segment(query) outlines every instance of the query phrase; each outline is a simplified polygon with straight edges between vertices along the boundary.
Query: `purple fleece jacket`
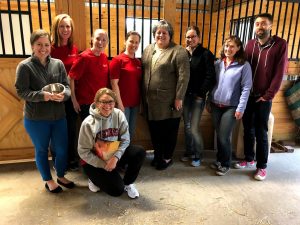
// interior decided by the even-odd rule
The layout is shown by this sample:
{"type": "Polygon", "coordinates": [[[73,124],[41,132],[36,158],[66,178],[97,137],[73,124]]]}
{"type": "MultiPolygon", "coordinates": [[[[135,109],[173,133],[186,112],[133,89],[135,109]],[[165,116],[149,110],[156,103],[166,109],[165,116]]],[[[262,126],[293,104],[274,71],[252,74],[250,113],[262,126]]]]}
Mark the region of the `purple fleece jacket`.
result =
{"type": "Polygon", "coordinates": [[[267,100],[272,100],[280,87],[285,70],[286,70],[288,49],[287,48],[287,44],[285,40],[274,35],[270,39],[266,44],[262,45],[255,39],[250,40],[247,44],[245,50],[247,57],[247,59],[250,64],[252,69],[253,85],[251,93],[256,96],[260,96],[267,100]]]}

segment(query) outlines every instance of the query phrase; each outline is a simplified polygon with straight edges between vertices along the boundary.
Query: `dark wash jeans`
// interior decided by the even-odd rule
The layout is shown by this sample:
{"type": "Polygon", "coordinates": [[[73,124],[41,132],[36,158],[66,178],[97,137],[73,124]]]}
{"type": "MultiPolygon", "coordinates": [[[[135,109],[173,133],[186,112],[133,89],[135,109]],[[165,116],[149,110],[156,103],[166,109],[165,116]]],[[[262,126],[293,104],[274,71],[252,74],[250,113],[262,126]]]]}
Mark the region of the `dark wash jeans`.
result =
{"type": "Polygon", "coordinates": [[[185,154],[186,156],[191,155],[195,155],[195,158],[202,158],[203,149],[204,149],[203,139],[200,128],[200,122],[202,114],[205,104],[205,100],[203,99],[196,99],[196,97],[195,96],[190,94],[186,94],[184,102],[183,111],[184,128],[185,134],[185,143],[186,149],[185,154]]]}
{"type": "Polygon", "coordinates": [[[231,139],[232,131],[236,123],[235,113],[237,107],[230,106],[226,107],[219,107],[213,104],[211,104],[213,124],[217,135],[217,161],[219,161],[223,167],[230,167],[231,161],[232,148],[231,139]]]}
{"type": "Polygon", "coordinates": [[[243,116],[244,136],[244,148],[245,160],[249,162],[254,160],[255,156],[254,149],[255,140],[256,142],[256,157],[257,163],[256,167],[264,170],[267,166],[268,156],[269,151],[268,150],[268,125],[269,115],[271,111],[272,101],[264,101],[256,102],[257,98],[250,96],[247,104],[245,112],[243,116]]]}

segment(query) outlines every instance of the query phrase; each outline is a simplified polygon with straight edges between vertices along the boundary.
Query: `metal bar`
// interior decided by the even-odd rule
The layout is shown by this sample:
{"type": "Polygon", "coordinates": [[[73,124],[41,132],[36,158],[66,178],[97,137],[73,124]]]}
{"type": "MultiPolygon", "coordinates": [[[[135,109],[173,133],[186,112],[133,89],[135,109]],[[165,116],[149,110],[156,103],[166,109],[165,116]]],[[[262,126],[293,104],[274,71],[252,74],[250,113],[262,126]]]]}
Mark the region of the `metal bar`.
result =
{"type": "Polygon", "coordinates": [[[188,28],[190,26],[191,12],[191,0],[189,2],[188,18],[188,28]]]}
{"type": "Polygon", "coordinates": [[[29,19],[30,29],[30,33],[34,32],[33,31],[32,22],[32,18],[31,9],[30,0],[28,0],[27,3],[28,7],[29,19]]]}
{"type": "MultiPolygon", "coordinates": [[[[248,31],[249,33],[253,31],[251,30],[249,30],[249,24],[252,22],[250,18],[248,18],[248,10],[249,6],[249,2],[248,0],[246,4],[245,19],[245,20],[243,38],[244,36],[243,41],[244,47],[246,43],[247,40],[248,42],[248,38],[251,39],[248,37],[246,35],[248,31]],[[247,21],[250,20],[249,22],[247,21]]],[[[251,29],[251,26],[250,27],[251,29]]]]}
{"type": "Polygon", "coordinates": [[[296,59],[298,59],[299,61],[299,57],[300,43],[300,38],[298,42],[298,47],[296,59]]]}
{"type": "Polygon", "coordinates": [[[36,1],[38,2],[38,11],[39,19],[40,29],[43,29],[42,22],[41,7],[40,0],[36,1]]]}
{"type": "Polygon", "coordinates": [[[152,29],[152,12],[153,4],[153,0],[150,0],[150,30],[149,34],[150,32],[149,36],[150,34],[150,38],[149,41],[151,45],[152,42],[152,31],[151,33],[152,29]]]}
{"type": "MultiPolygon", "coordinates": [[[[291,28],[292,24],[293,20],[292,21],[294,12],[294,7],[295,3],[293,1],[292,6],[292,10],[290,18],[289,27],[288,32],[287,43],[289,43],[291,28]]],[[[293,42],[292,44],[294,44],[293,42]]]]}
{"type": "Polygon", "coordinates": [[[18,0],[18,13],[19,17],[20,33],[21,38],[22,50],[24,56],[25,54],[25,49],[24,36],[23,29],[22,16],[21,11],[20,0],[18,0]]]}
{"type": "MultiPolygon", "coordinates": [[[[144,0],[142,0],[142,30],[141,37],[144,37],[144,0]]],[[[142,52],[143,54],[144,44],[144,38],[141,38],[141,46],[142,52]]]]}
{"type": "Polygon", "coordinates": [[[101,16],[102,7],[101,0],[98,0],[98,6],[99,4],[98,11],[99,24],[99,28],[102,28],[102,14],[101,16]]]}
{"type": "Polygon", "coordinates": [[[233,0],[232,7],[231,19],[230,28],[230,36],[232,33],[232,31],[234,27],[234,10],[235,0],[233,0]]]}
{"type": "Polygon", "coordinates": [[[277,36],[278,34],[280,20],[281,11],[282,5],[282,0],[280,0],[280,4],[279,9],[277,22],[276,33],[277,36]]]}
{"type": "Polygon", "coordinates": [[[10,2],[9,0],[7,1],[8,9],[9,25],[10,29],[11,41],[12,45],[13,55],[15,55],[15,47],[14,38],[13,27],[12,20],[11,11],[10,2]]]}
{"type": "Polygon", "coordinates": [[[228,0],[226,0],[225,4],[224,13],[224,19],[223,28],[222,43],[224,42],[225,36],[226,22],[227,14],[228,4],[228,0]]]}
{"type": "Polygon", "coordinates": [[[282,32],[281,38],[283,38],[285,29],[286,20],[288,8],[288,4],[289,6],[288,2],[286,2],[286,6],[285,10],[283,23],[282,32]]]}
{"type": "Polygon", "coordinates": [[[271,0],[267,0],[266,11],[266,13],[268,13],[269,5],[269,1],[271,0]]]}
{"type": "MultiPolygon", "coordinates": [[[[92,0],[89,0],[90,12],[90,30],[91,38],[93,35],[93,22],[92,7],[92,0]]],[[[91,45],[92,48],[92,43],[90,43],[91,45]]]]}
{"type": "Polygon", "coordinates": [[[52,22],[51,17],[52,19],[51,13],[51,9],[50,0],[47,0],[48,14],[49,27],[51,28],[52,24],[52,22]]]}
{"type": "MultiPolygon", "coordinates": [[[[252,18],[255,18],[255,15],[254,17],[255,13],[256,0],[254,0],[253,5],[252,14],[252,18]]],[[[253,26],[252,29],[250,30],[251,32],[251,36],[253,32],[253,26]]]]}
{"type": "MultiPolygon", "coordinates": [[[[127,9],[127,0],[125,0],[125,21],[127,20],[128,12],[127,10],[129,10],[127,9]]],[[[127,25],[125,24],[125,35],[124,36],[126,36],[127,33],[127,25]]],[[[126,23],[126,22],[125,22],[126,23]]]]}
{"type": "Polygon", "coordinates": [[[205,25],[204,27],[205,23],[205,13],[206,9],[205,11],[206,7],[206,0],[204,0],[203,10],[204,8],[203,13],[203,17],[202,22],[203,20],[202,29],[202,38],[201,42],[203,45],[204,37],[204,32],[205,34],[204,29],[205,25]]]}
{"type": "Polygon", "coordinates": [[[262,10],[262,6],[263,0],[260,0],[259,14],[261,14],[262,10]]]}
{"type": "Polygon", "coordinates": [[[198,26],[198,10],[199,0],[197,0],[196,13],[196,26],[198,26]]]}
{"type": "Polygon", "coordinates": [[[162,19],[161,18],[160,16],[161,10],[161,0],[159,0],[158,3],[158,20],[162,19]]]}
{"type": "MultiPolygon", "coordinates": [[[[111,39],[111,34],[110,30],[111,32],[110,25],[110,0],[107,0],[107,4],[108,12],[107,10],[108,14],[108,21],[107,19],[108,23],[108,37],[110,41],[111,39]]],[[[112,42],[107,43],[109,44],[109,49],[108,47],[109,52],[108,57],[111,57],[111,45],[110,43],[112,42]]]]}
{"type": "Polygon", "coordinates": [[[216,27],[216,35],[215,35],[216,37],[215,42],[214,55],[216,55],[217,48],[218,38],[218,33],[219,23],[220,11],[221,1],[218,1],[218,9],[216,27]]]}
{"type": "MultiPolygon", "coordinates": [[[[300,4],[298,4],[298,10],[296,18],[296,22],[294,32],[294,36],[292,44],[291,54],[290,58],[293,58],[293,53],[295,45],[297,30],[299,19],[300,8],[300,4]]],[[[300,59],[298,58],[299,48],[299,44],[298,46],[298,50],[297,57],[295,58],[300,59]]]]}
{"type": "Polygon", "coordinates": [[[136,0],[134,0],[134,6],[133,4],[134,10],[134,16],[133,14],[134,18],[134,30],[136,30],[136,0]]]}
{"type": "Polygon", "coordinates": [[[116,26],[117,30],[116,28],[117,36],[117,54],[119,54],[119,0],[116,0],[116,18],[117,16],[116,21],[116,26]]]}
{"type": "Polygon", "coordinates": [[[212,22],[213,12],[213,8],[214,0],[211,0],[210,15],[209,31],[208,40],[208,49],[210,49],[210,42],[211,36],[212,22]]]}
{"type": "Polygon", "coordinates": [[[244,47],[245,45],[246,40],[247,42],[247,36],[246,36],[248,29],[247,30],[248,26],[247,27],[248,23],[248,19],[246,16],[243,20],[243,30],[241,34],[242,36],[241,40],[243,44],[244,47]]]}
{"type": "Polygon", "coordinates": [[[238,17],[237,24],[237,31],[236,31],[238,36],[241,37],[239,35],[240,23],[241,13],[242,1],[244,0],[240,0],[239,9],[238,17]]]}
{"type": "Polygon", "coordinates": [[[3,30],[2,23],[2,14],[1,16],[2,12],[0,9],[0,28],[1,42],[3,53],[4,56],[6,54],[4,40],[3,30]]]}
{"type": "Polygon", "coordinates": [[[182,30],[183,16],[184,4],[184,0],[182,0],[181,3],[181,11],[180,26],[180,38],[179,42],[181,45],[182,39],[182,30]]]}

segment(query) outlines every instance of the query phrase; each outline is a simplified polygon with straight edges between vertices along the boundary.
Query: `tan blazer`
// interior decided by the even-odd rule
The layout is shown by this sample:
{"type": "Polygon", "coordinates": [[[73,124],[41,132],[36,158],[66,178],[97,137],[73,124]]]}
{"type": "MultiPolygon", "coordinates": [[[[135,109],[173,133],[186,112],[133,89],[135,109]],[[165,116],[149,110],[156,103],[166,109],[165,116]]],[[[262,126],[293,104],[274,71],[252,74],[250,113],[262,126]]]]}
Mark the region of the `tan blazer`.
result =
{"type": "Polygon", "coordinates": [[[181,116],[182,110],[178,111],[173,108],[175,99],[183,100],[185,95],[189,79],[190,71],[189,59],[186,50],[181,46],[171,42],[168,48],[162,52],[152,69],[152,58],[154,54],[154,44],[147,46],[143,53],[142,59],[143,71],[143,97],[144,109],[149,120],[162,120],[170,118],[177,118],[181,116]]]}

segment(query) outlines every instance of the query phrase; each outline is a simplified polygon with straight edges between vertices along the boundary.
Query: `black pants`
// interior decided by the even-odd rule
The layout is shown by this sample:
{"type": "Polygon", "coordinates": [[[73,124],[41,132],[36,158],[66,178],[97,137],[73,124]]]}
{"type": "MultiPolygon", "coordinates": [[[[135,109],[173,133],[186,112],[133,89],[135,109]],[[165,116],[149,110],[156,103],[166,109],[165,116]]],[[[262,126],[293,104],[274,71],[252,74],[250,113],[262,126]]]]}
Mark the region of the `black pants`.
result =
{"type": "Polygon", "coordinates": [[[270,111],[271,111],[272,103],[271,101],[264,101],[256,102],[257,98],[249,97],[245,112],[243,116],[244,136],[244,152],[246,161],[250,161],[254,160],[255,153],[254,152],[254,144],[256,140],[256,152],[257,168],[264,169],[267,167],[268,155],[269,150],[268,143],[268,123],[270,111]]]}
{"type": "Polygon", "coordinates": [[[78,138],[77,140],[78,135],[77,134],[77,121],[78,115],[74,109],[71,99],[70,99],[65,102],[65,107],[67,123],[68,133],[68,163],[69,165],[73,163],[78,163],[79,158],[77,150],[77,146],[78,138]]]}
{"type": "Polygon", "coordinates": [[[81,112],[80,110],[79,115],[82,121],[91,114],[89,114],[90,104],[82,104],[84,105],[80,105],[81,112]]]}
{"type": "Polygon", "coordinates": [[[115,168],[113,171],[109,172],[102,168],[96,168],[86,163],[83,167],[84,172],[85,172],[90,180],[103,191],[112,196],[120,196],[124,191],[124,185],[128,185],[134,183],[139,173],[141,167],[143,163],[146,153],[143,147],[135,145],[130,145],[126,150],[124,154],[121,158],[117,165],[117,166],[121,166],[125,164],[129,165],[128,166],[123,179],[122,178],[117,170],[115,168]]]}
{"type": "Polygon", "coordinates": [[[173,155],[176,145],[179,126],[180,122],[180,118],[169,118],[171,119],[159,120],[158,121],[150,120],[148,122],[152,144],[154,148],[154,156],[155,160],[170,159],[172,159],[173,155]]]}

